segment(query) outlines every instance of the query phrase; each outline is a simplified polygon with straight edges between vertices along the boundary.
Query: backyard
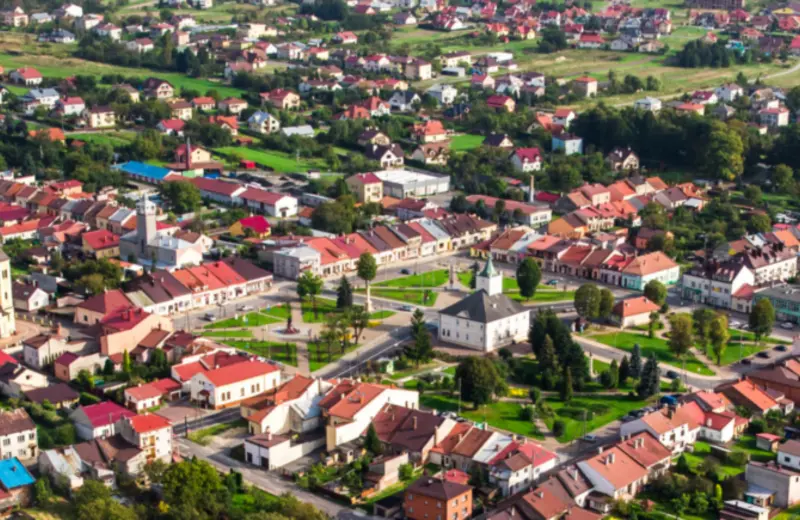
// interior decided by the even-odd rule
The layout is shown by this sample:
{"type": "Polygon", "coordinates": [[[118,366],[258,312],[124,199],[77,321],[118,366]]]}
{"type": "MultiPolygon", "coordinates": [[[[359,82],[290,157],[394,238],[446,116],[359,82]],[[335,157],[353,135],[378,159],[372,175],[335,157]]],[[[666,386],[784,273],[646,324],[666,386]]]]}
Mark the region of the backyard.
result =
{"type": "Polygon", "coordinates": [[[651,338],[645,335],[628,332],[616,332],[591,336],[591,339],[612,347],[631,352],[637,343],[640,347],[644,358],[654,353],[659,361],[681,369],[683,361],[687,371],[702,375],[714,375],[714,372],[692,354],[687,354],[682,361],[670,351],[667,341],[659,337],[651,338]]]}
{"type": "Polygon", "coordinates": [[[461,134],[452,137],[450,144],[451,151],[458,152],[467,151],[479,147],[485,138],[484,136],[473,134],[461,134]]]}
{"type": "MultiPolygon", "coordinates": [[[[520,419],[520,412],[522,405],[516,402],[499,401],[486,406],[479,407],[476,411],[471,404],[462,402],[460,416],[474,422],[485,422],[495,428],[517,434],[535,438],[542,439],[543,435],[537,430],[532,422],[520,419]]],[[[420,398],[421,407],[438,411],[458,411],[458,399],[444,394],[424,393],[420,398]]]]}

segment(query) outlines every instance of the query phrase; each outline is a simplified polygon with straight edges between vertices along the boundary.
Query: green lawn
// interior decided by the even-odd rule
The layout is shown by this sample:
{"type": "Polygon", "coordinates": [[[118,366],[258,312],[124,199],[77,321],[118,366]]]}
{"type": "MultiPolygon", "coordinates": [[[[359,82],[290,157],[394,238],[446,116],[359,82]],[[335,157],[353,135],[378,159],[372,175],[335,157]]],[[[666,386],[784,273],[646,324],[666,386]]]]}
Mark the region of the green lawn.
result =
{"type": "MultiPolygon", "coordinates": [[[[735,363],[741,359],[755,354],[762,351],[771,349],[769,345],[756,346],[755,344],[748,344],[740,343],[737,341],[730,341],[727,346],[721,357],[721,365],[723,366],[735,363]]],[[[713,361],[717,361],[710,347],[709,350],[709,356],[713,361]]]]}
{"type": "Polygon", "coordinates": [[[290,314],[289,309],[284,305],[278,305],[276,306],[271,306],[261,311],[261,313],[273,318],[275,318],[281,321],[286,321],[290,314]]]}
{"type": "Polygon", "coordinates": [[[408,288],[438,287],[444,285],[449,282],[449,273],[447,269],[442,269],[418,274],[414,274],[394,279],[372,284],[373,287],[408,288]]]}
{"type": "Polygon", "coordinates": [[[115,132],[111,133],[97,133],[75,134],[70,134],[68,138],[80,140],[89,143],[106,143],[115,146],[124,146],[130,144],[135,137],[135,134],[126,132],[115,132]]]}
{"type": "Polygon", "coordinates": [[[226,341],[225,344],[257,355],[269,359],[291,366],[297,366],[297,359],[296,344],[287,342],[243,341],[231,340],[233,341],[226,341]]]}
{"type": "MultiPolygon", "coordinates": [[[[643,357],[647,357],[651,352],[655,353],[658,360],[678,368],[682,368],[682,361],[675,357],[668,347],[667,341],[660,338],[650,338],[644,335],[627,332],[618,332],[592,336],[591,339],[610,346],[629,352],[633,350],[634,345],[638,343],[642,351],[643,357]]],[[[686,369],[691,372],[703,375],[714,375],[714,372],[694,356],[690,354],[685,357],[686,365],[686,369]]]]}
{"type": "Polygon", "coordinates": [[[253,333],[249,330],[208,330],[203,332],[202,336],[210,338],[220,337],[225,338],[253,338],[253,333]]]}
{"type": "Polygon", "coordinates": [[[434,306],[439,293],[433,291],[428,291],[428,296],[427,300],[423,301],[424,290],[419,290],[411,289],[407,290],[395,289],[371,289],[371,296],[374,297],[390,299],[399,301],[410,304],[421,306],[434,306]]]}
{"type": "MultiPolygon", "coordinates": [[[[460,415],[474,422],[487,422],[490,426],[517,434],[540,439],[544,438],[531,421],[524,421],[519,418],[521,407],[520,403],[499,401],[475,410],[471,408],[471,403],[462,403],[460,415]]],[[[419,397],[421,406],[439,411],[457,411],[458,407],[457,398],[441,394],[426,393],[419,397]]]]}
{"type": "Polygon", "coordinates": [[[485,138],[484,136],[473,134],[464,134],[455,136],[452,138],[450,148],[452,152],[467,151],[479,147],[485,138]]]}
{"type": "MultiPolygon", "coordinates": [[[[728,330],[731,341],[744,341],[755,342],[756,338],[754,333],[730,328],[728,330]]],[[[786,345],[790,345],[793,343],[787,340],[771,337],[766,337],[761,339],[761,342],[776,345],[781,344],[786,345]]]]}
{"type": "Polygon", "coordinates": [[[511,299],[519,301],[523,303],[528,303],[532,304],[537,303],[547,303],[567,301],[574,301],[575,291],[547,290],[542,290],[541,288],[536,291],[533,297],[529,300],[525,298],[518,292],[505,293],[511,299]]]}
{"type": "Polygon", "coordinates": [[[233,422],[222,423],[211,426],[207,428],[191,432],[188,435],[189,440],[204,446],[210,444],[212,437],[219,435],[224,432],[235,428],[246,427],[246,423],[245,419],[241,418],[233,422]]]}
{"type": "Polygon", "coordinates": [[[330,363],[335,362],[340,359],[343,355],[356,349],[359,346],[355,344],[350,344],[343,354],[340,345],[333,345],[329,354],[326,344],[319,344],[311,342],[308,345],[309,369],[311,373],[324,367],[330,363]]]}
{"type": "Polygon", "coordinates": [[[386,319],[396,314],[396,312],[388,310],[380,310],[370,314],[370,320],[381,320],[386,319]]]}
{"type": "Polygon", "coordinates": [[[210,324],[205,327],[207,329],[224,329],[242,327],[258,327],[275,323],[279,323],[281,321],[275,317],[269,316],[260,312],[252,312],[237,318],[231,318],[210,324]]]}
{"type": "Polygon", "coordinates": [[[452,376],[455,376],[457,367],[455,366],[451,366],[442,371],[443,374],[448,374],[452,376]]]}
{"type": "Polygon", "coordinates": [[[336,307],[336,301],[330,299],[317,297],[316,300],[316,312],[310,299],[303,301],[301,306],[303,321],[306,323],[320,323],[325,322],[327,315],[340,312],[342,311],[336,307]]]}
{"type": "Polygon", "coordinates": [[[565,433],[557,439],[564,444],[580,437],[584,434],[583,417],[584,410],[593,414],[591,419],[587,418],[585,432],[589,433],[613,421],[620,419],[632,411],[647,405],[649,401],[632,398],[624,394],[621,394],[612,398],[608,395],[575,397],[570,403],[565,403],[556,398],[547,398],[546,401],[554,411],[554,416],[543,420],[551,429],[555,420],[560,419],[565,422],[565,433]]]}
{"type": "Polygon", "coordinates": [[[460,272],[456,275],[461,284],[465,286],[466,287],[470,287],[470,283],[472,275],[471,271],[463,271],[465,272],[460,272]]]}
{"type": "Polygon", "coordinates": [[[428,371],[437,366],[435,363],[430,363],[428,364],[422,365],[418,368],[411,368],[406,370],[395,372],[388,377],[393,380],[397,380],[416,375],[428,371]]]}
{"type": "Polygon", "coordinates": [[[326,169],[325,163],[320,160],[301,156],[299,160],[293,155],[288,154],[284,152],[273,150],[262,150],[243,147],[228,146],[214,149],[214,152],[227,158],[231,158],[235,156],[243,159],[250,160],[273,169],[274,171],[283,173],[302,172],[312,169],[326,169]]]}

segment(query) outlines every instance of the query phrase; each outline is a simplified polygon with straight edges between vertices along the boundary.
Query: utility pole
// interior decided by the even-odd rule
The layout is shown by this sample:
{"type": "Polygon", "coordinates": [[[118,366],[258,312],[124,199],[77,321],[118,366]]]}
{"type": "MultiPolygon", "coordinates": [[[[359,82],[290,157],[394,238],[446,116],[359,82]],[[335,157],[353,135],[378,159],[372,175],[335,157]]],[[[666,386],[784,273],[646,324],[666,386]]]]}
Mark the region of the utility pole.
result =
{"type": "Polygon", "coordinates": [[[461,403],[461,379],[459,378],[457,379],[458,387],[458,406],[457,410],[459,411],[457,413],[460,417],[461,403]]]}

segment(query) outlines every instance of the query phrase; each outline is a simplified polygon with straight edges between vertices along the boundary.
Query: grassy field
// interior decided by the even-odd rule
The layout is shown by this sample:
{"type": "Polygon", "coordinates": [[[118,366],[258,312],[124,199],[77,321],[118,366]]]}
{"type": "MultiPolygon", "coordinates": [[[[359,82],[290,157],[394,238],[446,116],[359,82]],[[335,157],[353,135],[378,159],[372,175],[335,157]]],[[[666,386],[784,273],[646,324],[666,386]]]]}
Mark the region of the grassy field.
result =
{"type": "Polygon", "coordinates": [[[408,288],[433,287],[439,287],[449,282],[449,273],[447,269],[442,269],[418,274],[414,274],[390,280],[380,282],[372,284],[373,287],[408,288]]]}
{"type": "Polygon", "coordinates": [[[285,321],[289,316],[289,312],[286,306],[282,305],[277,306],[271,306],[261,311],[261,313],[266,315],[269,317],[275,318],[281,321],[285,321]]]}
{"type": "Polygon", "coordinates": [[[208,330],[203,332],[202,336],[210,338],[253,338],[253,333],[249,330],[208,330]]]}
{"type": "Polygon", "coordinates": [[[112,146],[124,146],[129,144],[134,140],[135,136],[134,132],[115,132],[111,133],[96,133],[74,134],[68,135],[68,138],[80,140],[89,143],[106,143],[112,146]]]}
{"type": "Polygon", "coordinates": [[[332,345],[329,356],[327,344],[319,344],[312,342],[308,344],[309,371],[313,372],[322,368],[329,364],[338,360],[344,355],[359,347],[355,344],[350,344],[343,353],[339,344],[332,345]]]}
{"type": "MultiPolygon", "coordinates": [[[[666,363],[678,368],[682,368],[682,361],[675,357],[668,347],[667,341],[660,338],[650,338],[644,335],[626,332],[618,332],[593,336],[590,338],[596,341],[629,352],[633,350],[634,345],[638,343],[641,348],[643,357],[649,356],[651,352],[655,353],[658,360],[663,363],[666,363]]],[[[703,375],[714,375],[714,372],[694,356],[690,354],[685,357],[686,365],[686,369],[690,372],[703,375]]]]}
{"type": "Polygon", "coordinates": [[[204,446],[210,444],[212,437],[219,435],[229,430],[237,428],[242,428],[246,427],[246,423],[245,419],[240,419],[233,422],[217,424],[204,429],[191,432],[188,435],[189,440],[204,446]]]}
{"type": "Polygon", "coordinates": [[[506,294],[509,298],[525,303],[533,304],[538,303],[549,303],[574,300],[575,291],[547,290],[538,289],[532,298],[529,300],[525,298],[518,292],[507,292],[506,294]]]}
{"type": "MultiPolygon", "coordinates": [[[[500,401],[473,411],[469,403],[462,403],[460,415],[474,422],[487,422],[490,426],[517,434],[540,439],[544,438],[531,421],[524,421],[519,418],[521,407],[520,403],[500,401]]],[[[419,397],[421,406],[439,411],[457,411],[458,407],[457,398],[439,394],[426,393],[419,397]]]]}
{"type": "Polygon", "coordinates": [[[213,330],[218,329],[223,329],[247,327],[258,327],[280,322],[280,320],[275,317],[270,316],[260,312],[251,312],[246,315],[227,319],[210,324],[204,328],[213,330]]]}
{"type": "MultiPolygon", "coordinates": [[[[427,300],[423,301],[424,290],[420,290],[410,289],[406,290],[398,289],[387,289],[381,288],[379,289],[371,289],[371,296],[374,297],[389,299],[420,306],[434,306],[438,295],[435,291],[429,291],[427,300]]],[[[362,289],[356,292],[363,292],[362,289]]]]}
{"type": "Polygon", "coordinates": [[[250,160],[273,169],[274,171],[283,173],[300,172],[306,171],[312,169],[326,169],[325,163],[317,159],[297,158],[281,151],[269,150],[260,150],[243,147],[232,147],[223,147],[214,149],[214,153],[229,159],[236,157],[243,159],[250,160]]]}
{"type": "Polygon", "coordinates": [[[370,320],[381,320],[386,319],[396,314],[396,312],[388,310],[380,310],[370,314],[370,320]]]}
{"type": "Polygon", "coordinates": [[[451,151],[456,152],[467,151],[479,147],[485,138],[484,136],[473,134],[463,134],[455,136],[451,139],[451,143],[450,147],[451,151]]]}
{"type": "Polygon", "coordinates": [[[317,297],[316,302],[316,314],[314,310],[314,306],[310,300],[304,300],[301,307],[303,320],[306,323],[320,323],[325,322],[327,315],[334,313],[342,312],[336,306],[336,301],[330,299],[317,297]]]}
{"type": "Polygon", "coordinates": [[[282,363],[286,365],[297,366],[297,353],[296,344],[287,342],[243,341],[227,341],[224,343],[233,347],[250,352],[256,355],[282,363]]]}
{"type": "Polygon", "coordinates": [[[548,427],[552,429],[555,420],[560,419],[565,422],[565,433],[557,439],[564,444],[581,437],[584,433],[583,414],[584,410],[592,414],[591,418],[587,418],[585,432],[588,433],[613,421],[618,420],[632,411],[648,405],[648,401],[629,397],[623,394],[611,398],[607,395],[575,397],[570,403],[565,403],[555,398],[545,399],[555,413],[553,417],[543,419],[548,427]]]}

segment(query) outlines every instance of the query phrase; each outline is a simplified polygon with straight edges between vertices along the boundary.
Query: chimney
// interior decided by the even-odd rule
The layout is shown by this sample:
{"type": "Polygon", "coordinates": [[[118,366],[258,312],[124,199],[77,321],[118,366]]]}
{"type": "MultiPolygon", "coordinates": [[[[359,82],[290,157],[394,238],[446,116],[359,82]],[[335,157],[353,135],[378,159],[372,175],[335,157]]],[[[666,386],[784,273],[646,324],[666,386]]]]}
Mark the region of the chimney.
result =
{"type": "Polygon", "coordinates": [[[615,461],[615,454],[614,452],[610,452],[606,460],[607,464],[613,464],[615,461]]]}
{"type": "Polygon", "coordinates": [[[712,422],[711,418],[707,418],[706,421],[706,427],[708,427],[710,428],[712,424],[712,422]]]}

